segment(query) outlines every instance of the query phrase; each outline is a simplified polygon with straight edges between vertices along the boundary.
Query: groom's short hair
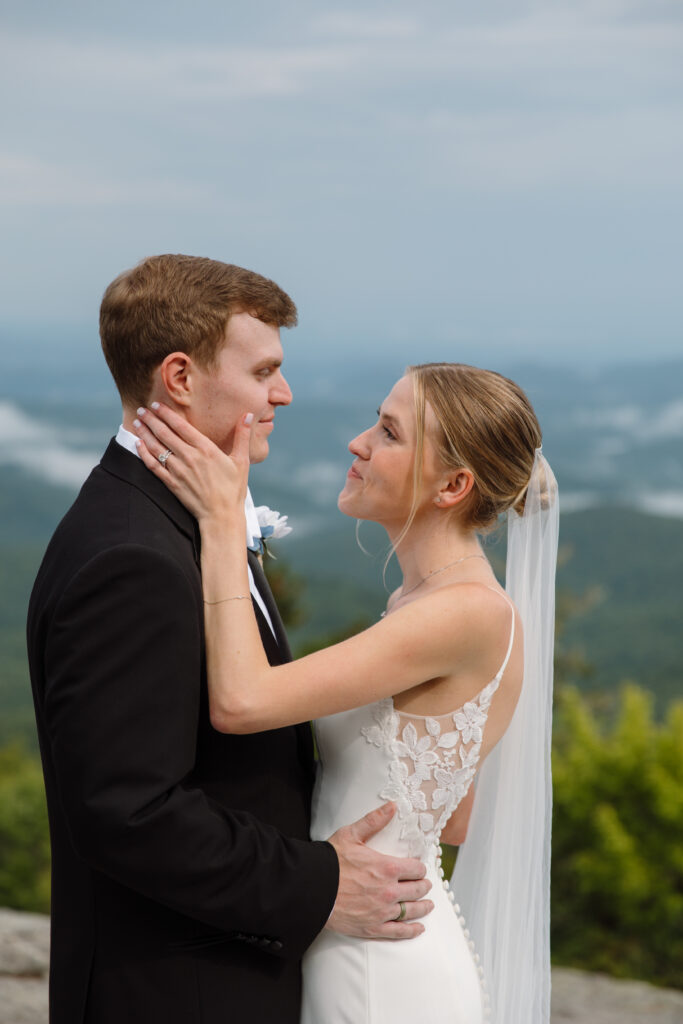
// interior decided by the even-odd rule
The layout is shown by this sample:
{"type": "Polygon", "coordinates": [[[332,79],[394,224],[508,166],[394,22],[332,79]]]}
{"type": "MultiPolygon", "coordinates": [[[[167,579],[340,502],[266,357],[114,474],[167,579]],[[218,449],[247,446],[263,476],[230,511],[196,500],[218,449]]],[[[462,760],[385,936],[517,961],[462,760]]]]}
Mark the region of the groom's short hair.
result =
{"type": "Polygon", "coordinates": [[[183,351],[205,368],[213,366],[221,349],[230,315],[244,311],[271,326],[290,327],[297,323],[297,309],[289,296],[274,282],[250,270],[206,258],[167,254],[148,258],[118,276],[105,290],[100,311],[100,335],[104,355],[122,399],[134,405],[145,405],[149,394],[153,372],[173,351],[183,351]]]}

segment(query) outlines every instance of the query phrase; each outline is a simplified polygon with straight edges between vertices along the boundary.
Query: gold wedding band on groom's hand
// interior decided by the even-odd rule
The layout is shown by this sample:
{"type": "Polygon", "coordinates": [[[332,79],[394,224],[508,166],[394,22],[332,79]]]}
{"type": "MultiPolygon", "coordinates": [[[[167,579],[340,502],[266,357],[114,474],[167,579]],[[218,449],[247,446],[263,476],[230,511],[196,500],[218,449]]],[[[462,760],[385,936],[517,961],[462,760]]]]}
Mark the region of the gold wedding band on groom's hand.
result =
{"type": "Polygon", "coordinates": [[[403,901],[399,901],[399,907],[400,909],[399,914],[394,920],[398,922],[402,921],[405,919],[407,911],[406,908],[406,903],[403,901]]]}

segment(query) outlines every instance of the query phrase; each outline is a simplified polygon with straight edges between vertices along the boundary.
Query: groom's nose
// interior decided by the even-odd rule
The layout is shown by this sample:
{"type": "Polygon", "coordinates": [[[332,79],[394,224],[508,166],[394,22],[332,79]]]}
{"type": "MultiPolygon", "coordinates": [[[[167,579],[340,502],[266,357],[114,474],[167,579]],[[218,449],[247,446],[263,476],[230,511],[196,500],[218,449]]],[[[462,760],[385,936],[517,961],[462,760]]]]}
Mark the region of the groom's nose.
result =
{"type": "Polygon", "coordinates": [[[269,396],[270,405],[287,405],[291,403],[292,399],[292,392],[286,380],[282,374],[278,372],[277,379],[273,383],[269,396]]]}

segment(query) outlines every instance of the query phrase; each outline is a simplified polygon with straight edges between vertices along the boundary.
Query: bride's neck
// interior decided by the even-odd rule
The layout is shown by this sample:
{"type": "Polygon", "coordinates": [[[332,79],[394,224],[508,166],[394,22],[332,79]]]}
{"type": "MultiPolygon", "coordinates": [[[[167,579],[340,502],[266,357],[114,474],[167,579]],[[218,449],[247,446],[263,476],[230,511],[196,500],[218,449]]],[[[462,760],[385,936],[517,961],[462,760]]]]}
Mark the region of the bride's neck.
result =
{"type": "MultiPolygon", "coordinates": [[[[437,570],[459,559],[481,553],[481,548],[475,532],[463,530],[453,519],[442,513],[437,512],[413,522],[407,535],[400,541],[396,554],[403,576],[403,586],[405,590],[415,586],[437,570]]],[[[392,536],[390,532],[390,539],[393,545],[399,539],[400,534],[392,536]]]]}

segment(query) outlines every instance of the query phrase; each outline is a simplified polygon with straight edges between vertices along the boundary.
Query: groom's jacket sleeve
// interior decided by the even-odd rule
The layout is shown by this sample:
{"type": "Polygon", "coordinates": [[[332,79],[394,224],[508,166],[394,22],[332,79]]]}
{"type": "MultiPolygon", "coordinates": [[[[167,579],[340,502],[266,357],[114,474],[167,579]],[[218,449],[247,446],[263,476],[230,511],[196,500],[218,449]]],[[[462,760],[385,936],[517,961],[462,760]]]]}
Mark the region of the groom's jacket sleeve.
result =
{"type": "Polygon", "coordinates": [[[181,566],[170,557],[138,544],[123,544],[97,555],[76,574],[59,598],[46,630],[44,712],[61,800],[74,847],[84,861],[119,882],[186,915],[287,958],[298,958],[326,922],[337,894],[338,861],[331,845],[291,839],[245,812],[227,810],[187,781],[194,766],[199,709],[203,627],[201,600],[181,566]]]}

